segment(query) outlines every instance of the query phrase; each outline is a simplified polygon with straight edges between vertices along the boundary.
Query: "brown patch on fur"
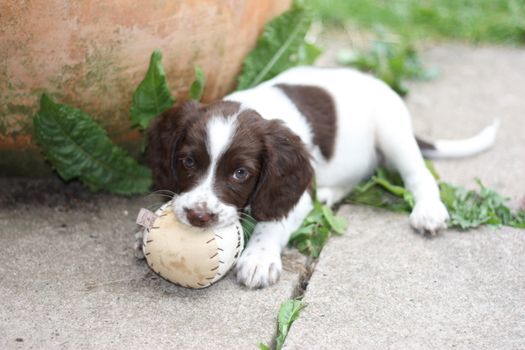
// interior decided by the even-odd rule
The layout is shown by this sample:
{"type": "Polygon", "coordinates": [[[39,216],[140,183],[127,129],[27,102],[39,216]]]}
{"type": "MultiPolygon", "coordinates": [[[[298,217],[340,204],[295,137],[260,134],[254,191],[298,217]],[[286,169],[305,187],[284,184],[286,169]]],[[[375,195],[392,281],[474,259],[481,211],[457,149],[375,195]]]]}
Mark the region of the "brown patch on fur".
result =
{"type": "Polygon", "coordinates": [[[262,157],[263,164],[257,185],[252,195],[251,202],[251,208],[252,216],[257,220],[263,221],[276,220],[286,216],[297,203],[302,195],[311,183],[313,175],[309,154],[300,138],[278,120],[263,120],[261,133],[264,146],[262,157]]]}
{"type": "Polygon", "coordinates": [[[263,221],[276,220],[286,216],[297,203],[301,196],[311,183],[313,175],[308,152],[299,137],[277,120],[266,121],[256,112],[248,109],[243,111],[237,118],[237,128],[229,148],[223,155],[219,161],[217,169],[214,187],[219,198],[226,203],[234,205],[240,209],[251,204],[251,214],[256,220],[263,221]],[[245,181],[238,181],[233,178],[235,170],[243,167],[250,174],[245,181]]]}
{"type": "Polygon", "coordinates": [[[327,160],[333,156],[337,124],[335,106],[332,97],[323,89],[315,86],[301,85],[277,84],[276,87],[280,88],[295,105],[300,113],[304,115],[311,126],[314,136],[314,143],[319,146],[323,157],[327,160]]]}
{"type": "Polygon", "coordinates": [[[263,128],[264,120],[254,110],[245,110],[237,117],[237,128],[231,142],[230,146],[218,161],[214,188],[218,198],[225,202],[233,205],[240,209],[247,206],[257,182],[263,164],[262,153],[264,149],[264,144],[261,136],[263,128]],[[248,172],[248,176],[244,181],[240,181],[233,178],[235,170],[243,167],[248,172]]]}
{"type": "Polygon", "coordinates": [[[179,192],[179,183],[174,168],[174,150],[185,134],[190,125],[196,120],[200,113],[201,105],[194,102],[186,102],[180,106],[166,111],[154,120],[149,129],[147,135],[147,149],[146,156],[153,173],[155,188],[169,190],[179,192]]]}

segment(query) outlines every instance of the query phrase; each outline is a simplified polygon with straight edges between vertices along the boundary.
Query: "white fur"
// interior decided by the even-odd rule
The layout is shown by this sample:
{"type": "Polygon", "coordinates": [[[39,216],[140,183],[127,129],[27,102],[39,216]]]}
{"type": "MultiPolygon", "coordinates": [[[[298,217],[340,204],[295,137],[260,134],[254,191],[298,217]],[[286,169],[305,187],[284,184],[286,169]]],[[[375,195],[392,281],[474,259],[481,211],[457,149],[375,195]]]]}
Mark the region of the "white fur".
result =
{"type": "Polygon", "coordinates": [[[219,200],[213,190],[214,179],[218,161],[224,152],[229,148],[236,129],[237,121],[237,115],[226,118],[221,116],[212,117],[209,121],[206,128],[207,132],[207,137],[206,144],[208,153],[210,157],[210,165],[207,173],[201,182],[190,191],[180,195],[173,202],[173,210],[180,221],[185,224],[190,225],[185,212],[185,208],[196,210],[206,208],[211,212],[217,215],[217,227],[223,227],[228,225],[237,219],[237,210],[234,206],[226,204],[219,200]]]}
{"type": "Polygon", "coordinates": [[[236,275],[239,282],[249,287],[254,288],[266,287],[278,281],[282,269],[281,258],[281,252],[288,242],[290,235],[299,228],[305,218],[312,208],[312,201],[307,191],[301,197],[298,203],[291,211],[285,219],[276,221],[263,222],[259,222],[256,226],[248,244],[238,261],[236,267],[236,275]]]}
{"type": "Polygon", "coordinates": [[[428,158],[438,159],[439,158],[458,158],[473,155],[484,151],[491,147],[495,142],[497,131],[499,127],[499,120],[495,120],[492,124],[488,126],[474,136],[470,138],[459,140],[437,140],[433,142],[437,150],[422,150],[423,155],[428,158]]]}

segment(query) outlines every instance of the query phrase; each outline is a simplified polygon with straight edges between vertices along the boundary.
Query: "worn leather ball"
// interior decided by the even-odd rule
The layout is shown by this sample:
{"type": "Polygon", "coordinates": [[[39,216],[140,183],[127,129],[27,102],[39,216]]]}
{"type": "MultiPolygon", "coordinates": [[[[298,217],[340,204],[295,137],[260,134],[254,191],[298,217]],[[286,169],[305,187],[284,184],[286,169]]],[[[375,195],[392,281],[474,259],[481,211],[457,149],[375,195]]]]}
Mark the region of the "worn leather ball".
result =
{"type": "Polygon", "coordinates": [[[150,268],[163,278],[171,282],[187,288],[204,288],[211,285],[226,275],[226,274],[236,262],[244,246],[244,237],[242,227],[238,221],[230,226],[219,228],[199,228],[186,225],[180,222],[176,217],[171,208],[171,201],[161,207],[155,214],[157,215],[150,227],[145,229],[143,237],[143,253],[150,268]]]}

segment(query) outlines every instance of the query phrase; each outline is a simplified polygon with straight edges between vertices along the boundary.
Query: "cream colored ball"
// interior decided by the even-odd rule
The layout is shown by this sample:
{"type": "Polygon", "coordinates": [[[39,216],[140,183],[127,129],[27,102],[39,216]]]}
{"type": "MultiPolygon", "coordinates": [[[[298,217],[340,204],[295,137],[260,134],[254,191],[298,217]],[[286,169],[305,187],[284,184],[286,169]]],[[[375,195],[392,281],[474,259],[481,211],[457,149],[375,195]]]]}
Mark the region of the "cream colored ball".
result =
{"type": "Polygon", "coordinates": [[[143,237],[143,253],[150,268],[156,273],[170,282],[189,288],[205,288],[216,282],[226,274],[236,262],[244,246],[244,237],[242,227],[238,221],[230,226],[219,228],[203,228],[191,227],[178,221],[171,208],[171,202],[168,202],[155,212],[157,217],[149,230],[145,229],[143,237]]]}

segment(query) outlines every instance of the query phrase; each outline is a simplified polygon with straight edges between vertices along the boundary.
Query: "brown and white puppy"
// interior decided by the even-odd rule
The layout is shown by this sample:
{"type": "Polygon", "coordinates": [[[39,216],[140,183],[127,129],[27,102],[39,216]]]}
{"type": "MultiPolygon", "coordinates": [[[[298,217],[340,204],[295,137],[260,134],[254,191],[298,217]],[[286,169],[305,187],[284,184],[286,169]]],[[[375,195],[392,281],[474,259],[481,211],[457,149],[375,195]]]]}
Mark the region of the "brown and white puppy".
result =
{"type": "MultiPolygon", "coordinates": [[[[206,106],[191,101],[166,112],[157,119],[149,131],[148,156],[157,188],[174,191],[173,210],[182,223],[199,227],[226,226],[244,215],[246,208],[258,222],[245,250],[237,263],[236,274],[239,282],[249,287],[263,287],[277,282],[281,271],[281,250],[312,208],[311,187],[315,175],[319,199],[330,205],[340,200],[356,185],[371,174],[380,162],[397,170],[415,199],[415,206],[410,217],[411,226],[419,232],[435,232],[445,227],[448,214],[440,199],[437,185],[425,165],[412,130],[409,114],[402,100],[387,85],[372,77],[350,69],[335,69],[301,67],[290,70],[254,88],[231,94],[222,101],[206,106]]],[[[420,143],[425,155],[453,157],[469,155],[486,149],[493,143],[497,127],[495,123],[473,138],[461,141],[437,141],[432,144],[420,143]]]]}

